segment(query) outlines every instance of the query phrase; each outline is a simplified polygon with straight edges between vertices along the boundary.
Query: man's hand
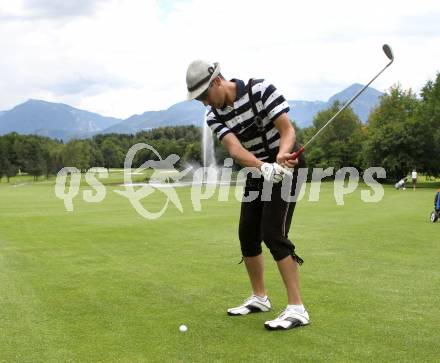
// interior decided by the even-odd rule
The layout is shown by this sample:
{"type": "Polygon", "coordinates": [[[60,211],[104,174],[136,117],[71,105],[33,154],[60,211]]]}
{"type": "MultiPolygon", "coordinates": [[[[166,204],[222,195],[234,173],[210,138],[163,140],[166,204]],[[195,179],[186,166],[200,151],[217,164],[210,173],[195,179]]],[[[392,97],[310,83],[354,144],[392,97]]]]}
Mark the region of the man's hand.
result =
{"type": "Polygon", "coordinates": [[[288,174],[291,175],[291,171],[281,166],[277,163],[263,163],[260,168],[262,174],[265,180],[271,182],[277,183],[281,181],[283,179],[284,175],[288,174]]]}
{"type": "Polygon", "coordinates": [[[298,163],[298,160],[296,159],[293,160],[289,158],[291,154],[289,153],[281,153],[279,154],[278,154],[276,159],[278,164],[282,166],[283,167],[290,169],[295,167],[298,163]]]}

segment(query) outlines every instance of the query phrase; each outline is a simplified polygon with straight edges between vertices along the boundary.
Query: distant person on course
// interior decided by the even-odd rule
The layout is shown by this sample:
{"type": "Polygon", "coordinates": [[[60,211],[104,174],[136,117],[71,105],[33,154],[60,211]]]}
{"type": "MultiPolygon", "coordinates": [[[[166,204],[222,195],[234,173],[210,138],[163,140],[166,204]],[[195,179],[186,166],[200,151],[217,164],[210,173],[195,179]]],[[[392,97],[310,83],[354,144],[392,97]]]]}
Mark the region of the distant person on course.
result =
{"type": "Polygon", "coordinates": [[[417,181],[417,174],[416,169],[414,169],[411,174],[412,179],[413,189],[415,192],[417,181]]]}
{"type": "Polygon", "coordinates": [[[436,193],[436,195],[434,201],[434,207],[436,212],[440,212],[440,189],[438,189],[436,193]]]}
{"type": "MultiPolygon", "coordinates": [[[[252,167],[259,171],[259,176],[254,178],[248,173],[241,208],[239,227],[239,238],[243,257],[252,288],[252,295],[240,305],[226,310],[229,316],[239,316],[271,310],[271,303],[266,293],[263,274],[264,268],[261,244],[263,240],[276,262],[287,291],[288,304],[285,310],[273,320],[266,321],[264,325],[269,330],[284,330],[309,324],[309,315],[301,301],[298,266],[304,261],[295,253],[295,245],[287,238],[296,202],[286,202],[281,195],[281,182],[285,177],[292,178],[291,196],[295,193],[297,176],[298,160],[288,159],[295,146],[295,131],[288,117],[289,106],[282,94],[270,83],[263,79],[252,79],[247,83],[239,79],[226,80],[220,72],[220,64],[197,60],[188,66],[186,78],[188,99],[195,99],[210,107],[206,117],[207,123],[234,160],[246,167],[252,167]],[[270,199],[262,198],[263,188],[269,184],[272,192],[270,199]],[[250,193],[259,195],[256,199],[249,201],[250,193]]],[[[300,158],[299,167],[306,163],[300,158]]]]}
{"type": "Polygon", "coordinates": [[[405,185],[405,184],[407,180],[406,176],[405,178],[400,179],[395,185],[395,188],[398,189],[406,190],[405,185]]]}

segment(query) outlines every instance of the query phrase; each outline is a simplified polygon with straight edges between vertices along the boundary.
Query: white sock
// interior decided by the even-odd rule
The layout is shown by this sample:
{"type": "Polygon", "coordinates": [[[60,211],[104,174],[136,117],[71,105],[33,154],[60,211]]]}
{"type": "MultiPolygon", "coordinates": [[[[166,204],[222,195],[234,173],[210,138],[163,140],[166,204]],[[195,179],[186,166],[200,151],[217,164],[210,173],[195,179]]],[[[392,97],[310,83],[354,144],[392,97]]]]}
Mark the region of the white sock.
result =
{"type": "Polygon", "coordinates": [[[304,305],[302,304],[300,305],[287,305],[287,308],[290,309],[291,309],[299,313],[304,313],[305,311],[304,305]]]}
{"type": "Polygon", "coordinates": [[[266,301],[267,299],[267,295],[266,295],[263,297],[253,294],[255,297],[261,301],[266,301]]]}

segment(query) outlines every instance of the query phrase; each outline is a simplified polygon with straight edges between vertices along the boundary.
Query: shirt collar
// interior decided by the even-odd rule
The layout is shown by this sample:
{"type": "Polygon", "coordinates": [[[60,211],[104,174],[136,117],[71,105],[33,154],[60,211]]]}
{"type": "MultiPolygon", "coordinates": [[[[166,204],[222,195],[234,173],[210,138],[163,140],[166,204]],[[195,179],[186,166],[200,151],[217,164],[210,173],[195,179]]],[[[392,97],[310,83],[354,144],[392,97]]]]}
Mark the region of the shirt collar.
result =
{"type": "Polygon", "coordinates": [[[231,81],[236,83],[236,97],[235,102],[237,101],[247,93],[245,84],[242,80],[233,78],[231,81]]]}

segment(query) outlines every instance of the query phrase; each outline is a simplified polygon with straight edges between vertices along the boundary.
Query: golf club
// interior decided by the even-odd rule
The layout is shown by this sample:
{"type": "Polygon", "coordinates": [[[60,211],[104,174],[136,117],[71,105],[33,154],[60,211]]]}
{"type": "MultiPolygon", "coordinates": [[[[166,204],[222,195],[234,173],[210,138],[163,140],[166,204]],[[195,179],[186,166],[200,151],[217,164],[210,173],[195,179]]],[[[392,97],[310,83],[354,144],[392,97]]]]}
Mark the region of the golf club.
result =
{"type": "Polygon", "coordinates": [[[384,44],[382,48],[387,57],[390,59],[390,62],[372,79],[359,91],[348,101],[344,105],[322,128],[318,130],[314,136],[303,146],[297,151],[291,154],[289,158],[291,160],[297,159],[298,157],[305,149],[324,129],[344,110],[372,83],[382,72],[394,62],[394,56],[391,48],[388,44],[384,44]]]}

